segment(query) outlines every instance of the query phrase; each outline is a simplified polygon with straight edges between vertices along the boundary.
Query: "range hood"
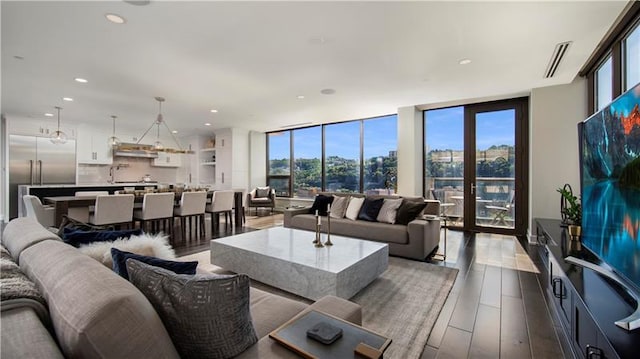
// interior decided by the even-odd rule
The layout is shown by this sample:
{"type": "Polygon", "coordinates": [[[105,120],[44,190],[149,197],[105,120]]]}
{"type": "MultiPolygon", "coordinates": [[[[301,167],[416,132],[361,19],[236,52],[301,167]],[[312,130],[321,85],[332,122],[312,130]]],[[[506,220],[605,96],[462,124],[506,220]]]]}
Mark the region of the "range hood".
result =
{"type": "Polygon", "coordinates": [[[152,145],[147,145],[132,143],[121,143],[118,145],[113,147],[113,157],[126,157],[149,158],[158,158],[158,151],[154,150],[152,145]]]}

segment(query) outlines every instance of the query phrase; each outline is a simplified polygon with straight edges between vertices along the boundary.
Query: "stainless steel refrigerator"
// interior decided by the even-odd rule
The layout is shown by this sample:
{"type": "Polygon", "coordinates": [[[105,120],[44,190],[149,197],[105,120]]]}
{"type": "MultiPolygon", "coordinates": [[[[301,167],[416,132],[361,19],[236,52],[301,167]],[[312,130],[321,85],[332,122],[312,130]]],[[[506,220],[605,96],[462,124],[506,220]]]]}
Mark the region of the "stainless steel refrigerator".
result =
{"type": "Polygon", "coordinates": [[[10,218],[17,218],[21,199],[18,193],[18,185],[25,185],[75,184],[76,174],[75,147],[75,140],[69,140],[64,144],[53,144],[49,138],[32,136],[16,135],[9,135],[9,176],[10,218]]]}

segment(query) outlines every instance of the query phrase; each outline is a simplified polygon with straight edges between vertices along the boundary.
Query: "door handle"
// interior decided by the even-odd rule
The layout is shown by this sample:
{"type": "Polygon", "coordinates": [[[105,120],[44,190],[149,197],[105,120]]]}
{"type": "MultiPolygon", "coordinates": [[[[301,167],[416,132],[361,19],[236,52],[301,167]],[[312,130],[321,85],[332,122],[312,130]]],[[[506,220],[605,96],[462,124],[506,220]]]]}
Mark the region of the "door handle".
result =
{"type": "Polygon", "coordinates": [[[34,181],[33,164],[34,166],[33,160],[29,160],[30,168],[30,176],[29,174],[30,180],[30,185],[33,185],[34,181]]]}
{"type": "Polygon", "coordinates": [[[39,166],[40,175],[39,173],[40,181],[40,183],[38,184],[43,185],[43,175],[42,164],[42,160],[38,160],[39,166]]]}
{"type": "Polygon", "coordinates": [[[560,292],[559,295],[556,291],[556,285],[557,283],[561,283],[561,279],[559,278],[554,278],[552,281],[552,290],[554,297],[558,298],[562,298],[562,284],[560,287],[560,292]]]}
{"type": "Polygon", "coordinates": [[[476,187],[475,183],[471,183],[470,190],[471,193],[470,193],[473,197],[475,194],[476,187]]]}
{"type": "Polygon", "coordinates": [[[599,348],[594,346],[588,345],[586,345],[586,351],[585,349],[586,358],[591,359],[599,359],[603,358],[603,353],[602,349],[599,348]]]}

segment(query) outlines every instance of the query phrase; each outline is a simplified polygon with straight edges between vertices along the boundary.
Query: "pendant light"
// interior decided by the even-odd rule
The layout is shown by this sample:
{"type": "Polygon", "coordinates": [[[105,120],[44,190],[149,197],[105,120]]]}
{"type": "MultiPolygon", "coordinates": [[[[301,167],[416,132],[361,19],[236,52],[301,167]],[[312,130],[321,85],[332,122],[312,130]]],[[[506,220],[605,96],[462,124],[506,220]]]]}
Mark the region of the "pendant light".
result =
{"type": "Polygon", "coordinates": [[[158,100],[159,108],[158,114],[156,119],[151,125],[144,133],[136,143],[140,144],[142,140],[155,125],[157,129],[156,141],[154,142],[153,149],[157,151],[171,152],[176,153],[183,153],[192,154],[196,152],[189,150],[184,150],[166,123],[163,118],[162,111],[162,104],[166,99],[162,97],[154,97],[157,102],[158,100]],[[160,133],[160,128],[162,124],[165,127],[174,141],[178,148],[177,149],[171,148],[165,148],[159,137],[160,133]]]}
{"type": "Polygon", "coordinates": [[[120,144],[120,141],[118,137],[116,137],[115,125],[115,121],[117,117],[118,116],[113,115],[111,116],[112,120],[112,135],[108,140],[108,144],[111,146],[116,146],[120,144]]]}
{"type": "Polygon", "coordinates": [[[50,141],[55,144],[63,144],[67,142],[67,136],[64,132],[60,130],[60,113],[61,107],[56,106],[57,112],[57,130],[50,135],[50,141]]]}

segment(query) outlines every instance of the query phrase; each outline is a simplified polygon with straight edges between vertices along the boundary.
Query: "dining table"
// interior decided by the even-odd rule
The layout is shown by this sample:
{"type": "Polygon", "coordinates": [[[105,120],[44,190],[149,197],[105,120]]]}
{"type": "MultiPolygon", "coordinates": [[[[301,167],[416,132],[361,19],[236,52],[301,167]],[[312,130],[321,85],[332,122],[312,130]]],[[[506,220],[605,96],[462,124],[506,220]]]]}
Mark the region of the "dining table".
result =
{"type": "MultiPolygon", "coordinates": [[[[41,198],[44,203],[54,206],[55,210],[55,226],[59,227],[61,224],[64,216],[68,214],[69,208],[80,207],[88,207],[95,206],[96,196],[50,196],[41,198]]],[[[243,218],[241,209],[243,205],[243,191],[234,191],[234,206],[236,209],[234,218],[236,227],[241,227],[243,224],[243,218]]],[[[134,203],[141,204],[143,201],[144,193],[140,194],[135,194],[134,199],[134,203]]],[[[180,192],[174,192],[176,195],[176,205],[178,205],[181,197],[180,192]]],[[[207,191],[207,200],[211,199],[214,191],[207,191]]]]}

